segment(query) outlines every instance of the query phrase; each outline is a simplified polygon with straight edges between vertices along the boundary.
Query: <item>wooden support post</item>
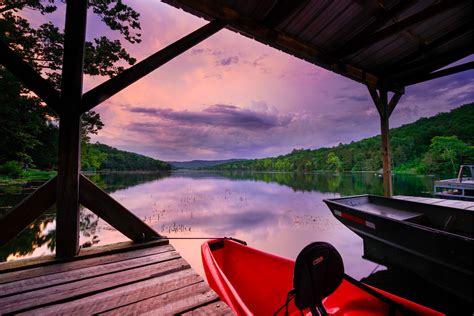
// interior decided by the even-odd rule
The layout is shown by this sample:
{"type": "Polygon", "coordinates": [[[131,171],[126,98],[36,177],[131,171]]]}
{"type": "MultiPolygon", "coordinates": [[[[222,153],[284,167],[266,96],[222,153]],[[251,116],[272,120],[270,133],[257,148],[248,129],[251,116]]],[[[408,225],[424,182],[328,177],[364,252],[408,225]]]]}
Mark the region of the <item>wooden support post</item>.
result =
{"type": "Polygon", "coordinates": [[[388,103],[388,91],[384,89],[380,89],[378,94],[376,89],[368,87],[370,94],[379,113],[381,128],[381,149],[383,169],[383,179],[384,195],[390,198],[393,194],[392,180],[391,173],[392,173],[391,166],[391,155],[389,133],[389,119],[392,113],[401,97],[401,93],[394,94],[388,103]]]}
{"type": "Polygon", "coordinates": [[[57,247],[55,255],[59,258],[75,256],[79,250],[79,183],[80,161],[80,104],[82,96],[84,48],[86,26],[87,8],[88,4],[87,0],[67,1],[66,13],[65,34],[61,97],[62,106],[60,118],[59,137],[58,178],[57,201],[56,240],[57,247]]]}
{"type": "Polygon", "coordinates": [[[13,238],[24,229],[38,217],[55,203],[56,199],[56,176],[41,186],[17,205],[8,213],[4,217],[0,219],[0,247],[6,244],[9,240],[13,238]]]}
{"type": "Polygon", "coordinates": [[[159,234],[123,206],[81,174],[80,179],[80,200],[81,204],[88,208],[127,237],[134,241],[146,241],[152,239],[161,237],[159,234]]]}

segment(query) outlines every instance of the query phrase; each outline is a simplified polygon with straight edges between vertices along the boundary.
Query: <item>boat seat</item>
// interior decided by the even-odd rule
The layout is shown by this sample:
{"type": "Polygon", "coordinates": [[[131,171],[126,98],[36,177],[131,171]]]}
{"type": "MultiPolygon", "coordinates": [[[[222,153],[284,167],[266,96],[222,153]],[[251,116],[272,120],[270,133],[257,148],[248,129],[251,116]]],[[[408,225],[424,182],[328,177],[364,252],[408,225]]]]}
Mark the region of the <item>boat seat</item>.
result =
{"type": "Polygon", "coordinates": [[[342,257],[338,252],[331,244],[324,242],[313,242],[305,247],[298,255],[295,263],[293,283],[295,292],[295,305],[301,310],[309,308],[313,315],[327,315],[322,303],[322,300],[334,292],[342,282],[344,277],[344,269],[342,257]]]}

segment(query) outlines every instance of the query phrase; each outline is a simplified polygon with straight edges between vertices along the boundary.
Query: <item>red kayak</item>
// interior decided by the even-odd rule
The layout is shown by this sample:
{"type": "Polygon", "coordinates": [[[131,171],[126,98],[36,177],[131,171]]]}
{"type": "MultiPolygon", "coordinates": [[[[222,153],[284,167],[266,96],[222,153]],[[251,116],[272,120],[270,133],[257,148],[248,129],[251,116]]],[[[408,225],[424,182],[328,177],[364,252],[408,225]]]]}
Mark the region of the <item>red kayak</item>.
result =
{"type": "MultiPolygon", "coordinates": [[[[203,264],[208,282],[211,287],[229,306],[237,315],[274,315],[277,311],[282,310],[277,315],[284,315],[282,308],[287,300],[289,290],[293,288],[293,276],[295,265],[294,261],[257,250],[230,239],[216,239],[204,243],[201,248],[203,264]]],[[[329,315],[403,315],[407,314],[424,315],[443,315],[443,314],[400,297],[361,283],[344,274],[341,278],[340,283],[330,295],[322,300],[322,304],[329,315]]],[[[295,306],[295,299],[287,304],[288,314],[301,315],[301,311],[295,306]]],[[[310,309],[304,309],[304,315],[311,315],[310,309]]]]}

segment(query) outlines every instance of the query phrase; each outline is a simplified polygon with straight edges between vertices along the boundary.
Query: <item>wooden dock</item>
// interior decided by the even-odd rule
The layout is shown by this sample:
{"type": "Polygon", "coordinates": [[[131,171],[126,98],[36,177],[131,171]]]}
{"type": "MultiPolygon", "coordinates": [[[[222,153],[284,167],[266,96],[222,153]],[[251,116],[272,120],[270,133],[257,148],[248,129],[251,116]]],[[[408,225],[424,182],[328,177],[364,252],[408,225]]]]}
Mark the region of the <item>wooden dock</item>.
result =
{"type": "Polygon", "coordinates": [[[193,315],[232,315],[232,311],[217,295],[165,239],[144,243],[127,242],[84,249],[77,257],[57,260],[52,256],[48,256],[16,261],[0,264],[0,314],[27,314],[31,315],[72,314],[143,314],[166,315],[174,314],[193,315]]]}
{"type": "Polygon", "coordinates": [[[392,197],[395,198],[409,201],[425,203],[426,204],[437,204],[435,205],[450,207],[474,211],[474,202],[458,200],[447,199],[437,198],[431,198],[423,197],[409,196],[398,195],[392,197]]]}

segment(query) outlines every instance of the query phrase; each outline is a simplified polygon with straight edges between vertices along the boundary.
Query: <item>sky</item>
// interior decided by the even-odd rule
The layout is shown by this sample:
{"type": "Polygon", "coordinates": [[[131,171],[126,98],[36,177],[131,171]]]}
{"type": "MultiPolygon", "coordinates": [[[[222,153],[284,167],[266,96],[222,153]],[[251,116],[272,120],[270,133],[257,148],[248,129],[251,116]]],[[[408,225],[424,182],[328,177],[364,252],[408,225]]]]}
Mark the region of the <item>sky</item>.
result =
{"type": "MultiPolygon", "coordinates": [[[[99,113],[106,127],[91,139],[120,149],[135,152],[166,161],[202,159],[259,158],[285,154],[296,148],[315,148],[332,146],[358,140],[378,134],[380,130],[378,114],[365,86],[235,33],[224,29],[166,64],[93,109],[99,113]]],[[[474,100],[474,71],[470,71],[408,87],[391,118],[391,127],[397,127],[440,112],[445,112],[474,100]]],[[[133,45],[123,42],[129,53],[139,61],[207,23],[202,19],[158,1],[146,0],[126,1],[140,13],[142,43],[133,45]]],[[[105,35],[112,38],[120,38],[118,33],[108,30],[91,12],[88,18],[87,39],[105,35]]],[[[84,91],[89,90],[107,78],[85,76],[84,91]]],[[[54,18],[57,25],[63,24],[64,14],[62,6],[54,18]]]]}

